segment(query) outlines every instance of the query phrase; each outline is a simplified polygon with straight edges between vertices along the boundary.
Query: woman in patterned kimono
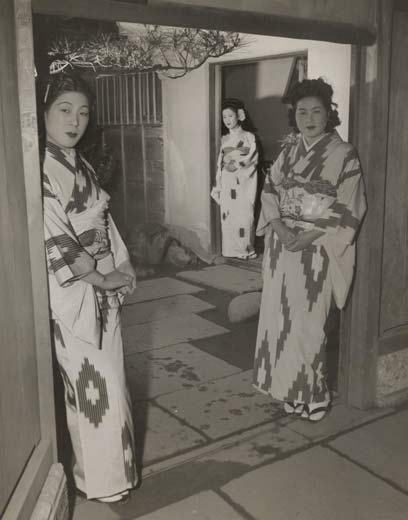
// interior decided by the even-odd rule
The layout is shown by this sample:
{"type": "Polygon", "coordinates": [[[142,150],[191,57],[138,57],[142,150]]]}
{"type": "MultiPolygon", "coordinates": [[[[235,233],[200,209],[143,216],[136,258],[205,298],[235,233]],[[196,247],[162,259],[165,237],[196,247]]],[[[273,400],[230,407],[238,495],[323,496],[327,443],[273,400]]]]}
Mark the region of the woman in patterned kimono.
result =
{"type": "Polygon", "coordinates": [[[211,195],[220,206],[221,214],[222,240],[222,255],[226,257],[237,257],[243,259],[257,258],[253,247],[254,239],[254,207],[257,188],[257,174],[258,154],[254,129],[242,102],[236,99],[230,98],[225,100],[222,105],[222,134],[221,147],[217,164],[216,184],[212,190],[211,195]]]}
{"type": "Polygon", "coordinates": [[[338,308],[343,309],[352,280],[355,256],[355,236],[366,210],[365,191],[357,152],[352,145],[343,141],[334,128],[340,123],[336,106],[332,101],[333,90],[322,78],[296,83],[284,102],[290,103],[289,120],[297,134],[286,140],[284,147],[266,179],[261,198],[262,207],[256,234],[265,235],[265,251],[263,267],[263,288],[254,364],[253,381],[256,388],[282,402],[287,413],[294,413],[312,421],[322,420],[330,408],[331,398],[326,382],[325,350],[327,339],[324,328],[333,296],[338,308]]]}
{"type": "Polygon", "coordinates": [[[43,191],[45,239],[53,333],[57,359],[64,382],[67,420],[74,452],[73,471],[76,487],[89,498],[105,502],[123,501],[137,482],[135,461],[131,405],[126,385],[119,311],[123,294],[130,293],[135,289],[136,279],[126,248],[108,211],[109,196],[100,188],[94,172],[75,148],[87,128],[91,106],[91,98],[86,85],[80,78],[62,73],[52,79],[48,86],[44,102],[44,116],[47,142],[43,164],[43,191]]]}

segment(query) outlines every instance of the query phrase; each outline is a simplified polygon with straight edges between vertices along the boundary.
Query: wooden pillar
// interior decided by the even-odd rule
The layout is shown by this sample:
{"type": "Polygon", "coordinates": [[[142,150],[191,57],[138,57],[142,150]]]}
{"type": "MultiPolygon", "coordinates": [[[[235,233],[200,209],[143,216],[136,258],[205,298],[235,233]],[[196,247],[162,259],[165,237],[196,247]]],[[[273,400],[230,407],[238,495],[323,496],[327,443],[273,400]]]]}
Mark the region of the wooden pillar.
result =
{"type": "Polygon", "coordinates": [[[382,253],[384,228],[385,186],[387,159],[387,146],[389,107],[389,85],[392,27],[393,0],[378,0],[377,25],[377,40],[374,45],[366,47],[355,47],[352,54],[351,141],[358,149],[363,168],[367,192],[368,211],[358,241],[356,276],[351,300],[345,312],[345,322],[343,344],[348,344],[346,380],[347,402],[361,408],[368,408],[375,405],[378,355],[379,327],[381,292],[382,253]]]}

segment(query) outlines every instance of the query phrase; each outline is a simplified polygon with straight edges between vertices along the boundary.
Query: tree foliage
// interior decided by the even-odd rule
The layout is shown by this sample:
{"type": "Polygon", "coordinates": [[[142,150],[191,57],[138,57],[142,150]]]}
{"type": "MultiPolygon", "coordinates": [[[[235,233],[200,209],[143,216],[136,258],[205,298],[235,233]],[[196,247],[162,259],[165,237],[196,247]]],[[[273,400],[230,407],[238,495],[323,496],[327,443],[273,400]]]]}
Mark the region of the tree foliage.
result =
{"type": "Polygon", "coordinates": [[[218,58],[246,45],[244,38],[239,33],[187,28],[166,27],[155,25],[125,24],[118,24],[119,32],[100,32],[92,33],[81,31],[75,32],[71,29],[69,33],[60,33],[50,44],[47,52],[50,60],[50,72],[55,73],[67,67],[84,67],[91,68],[96,72],[114,73],[144,71],[156,71],[166,77],[178,78],[199,67],[210,58],[218,58]]]}

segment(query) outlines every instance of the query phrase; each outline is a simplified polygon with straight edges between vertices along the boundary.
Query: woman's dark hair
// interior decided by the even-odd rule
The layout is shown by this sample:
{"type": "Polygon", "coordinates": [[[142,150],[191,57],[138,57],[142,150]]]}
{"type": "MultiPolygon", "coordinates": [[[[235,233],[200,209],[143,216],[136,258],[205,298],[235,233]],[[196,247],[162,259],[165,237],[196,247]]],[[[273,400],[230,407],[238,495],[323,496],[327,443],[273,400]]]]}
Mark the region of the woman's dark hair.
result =
{"type": "Polygon", "coordinates": [[[295,83],[288,94],[282,100],[281,102],[292,105],[288,110],[289,125],[297,132],[299,132],[295,116],[297,104],[301,99],[308,97],[314,97],[320,100],[328,113],[328,119],[326,127],[326,132],[332,132],[336,126],[340,125],[340,121],[337,109],[337,103],[332,102],[333,91],[332,87],[322,78],[316,79],[306,79],[300,82],[295,83]]]}
{"type": "MultiPolygon", "coordinates": [[[[225,109],[229,109],[233,111],[239,116],[239,111],[243,111],[245,118],[243,121],[239,120],[239,123],[243,130],[250,132],[255,133],[257,130],[250,117],[245,107],[244,103],[240,100],[236,98],[225,98],[222,102],[222,113],[225,109]]],[[[228,128],[225,125],[222,118],[221,119],[222,126],[221,131],[222,135],[227,135],[229,132],[228,128]]]]}
{"type": "Polygon", "coordinates": [[[44,81],[37,84],[37,104],[38,126],[40,154],[41,158],[45,150],[46,138],[46,132],[45,128],[44,115],[49,109],[54,101],[62,94],[68,92],[79,92],[87,96],[90,112],[93,108],[94,96],[88,84],[84,79],[74,72],[61,72],[50,76],[44,81]]]}
{"type": "Polygon", "coordinates": [[[83,94],[87,97],[90,109],[92,109],[93,101],[93,94],[85,80],[75,73],[73,72],[61,72],[49,77],[45,85],[44,91],[44,95],[42,99],[43,105],[43,111],[46,112],[57,98],[62,94],[68,92],[79,92],[83,94]]]}

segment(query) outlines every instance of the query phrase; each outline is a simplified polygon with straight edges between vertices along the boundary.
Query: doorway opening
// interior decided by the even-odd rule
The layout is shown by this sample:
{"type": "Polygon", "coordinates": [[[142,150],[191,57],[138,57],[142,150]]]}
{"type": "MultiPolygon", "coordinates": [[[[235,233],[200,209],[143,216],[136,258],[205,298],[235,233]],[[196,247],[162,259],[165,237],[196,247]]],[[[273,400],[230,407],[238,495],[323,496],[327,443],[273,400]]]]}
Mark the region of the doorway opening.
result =
{"type": "MultiPolygon", "coordinates": [[[[173,228],[183,228],[199,237],[200,243],[214,249],[211,228],[218,217],[211,218],[209,190],[220,135],[219,126],[221,99],[226,96],[243,98],[258,128],[263,147],[260,176],[272,165],[279,152],[279,140],[290,131],[287,121],[286,107],[280,101],[292,84],[307,75],[309,50],[302,50],[303,41],[295,51],[242,60],[213,62],[178,79],[159,78],[155,73],[121,75],[104,74],[96,79],[98,124],[101,128],[104,142],[110,146],[121,166],[110,185],[115,219],[125,231],[133,218],[157,215],[173,228]],[[148,196],[156,186],[158,201],[148,196]]],[[[161,445],[155,453],[150,438],[145,439],[147,431],[155,433],[150,421],[163,421],[163,406],[172,423],[176,424],[180,416],[178,410],[169,397],[162,397],[163,388],[154,381],[164,374],[172,389],[194,387],[196,375],[217,373],[228,378],[233,370],[232,383],[240,378],[234,373],[249,371],[252,360],[251,351],[255,346],[256,326],[255,319],[250,326],[238,328],[232,336],[217,337],[211,341],[200,338],[186,348],[186,342],[174,349],[176,357],[168,363],[164,356],[174,346],[166,343],[171,334],[156,346],[155,327],[163,327],[163,321],[150,312],[144,322],[134,321],[136,313],[130,308],[135,302],[125,307],[129,332],[140,331],[142,341],[152,347],[153,354],[131,348],[125,359],[133,378],[130,387],[136,402],[138,436],[147,447],[145,451],[153,460],[169,455],[161,445]],[[181,372],[185,380],[175,382],[170,375],[181,372]],[[185,359],[193,359],[195,364],[187,365],[185,359]],[[156,400],[167,405],[156,406],[156,400]]],[[[205,320],[211,323],[211,330],[228,329],[226,318],[229,300],[209,283],[208,298],[198,296],[185,312],[192,316],[188,324],[174,317],[169,325],[174,333],[174,323],[189,327],[194,323],[200,328],[205,320]],[[213,307],[223,311],[222,321],[213,307]]],[[[178,286],[176,281],[159,281],[158,295],[169,285],[178,286]]],[[[183,294],[183,301],[192,301],[191,295],[183,294]]],[[[178,293],[171,302],[181,302],[178,293]]],[[[194,424],[195,416],[185,420],[194,424]]],[[[196,443],[203,442],[205,431],[196,443]]],[[[261,270],[259,260],[254,270],[261,270]]],[[[337,375],[338,365],[336,360],[334,371],[337,375]]],[[[159,305],[163,305],[164,299],[161,295],[159,305]]],[[[250,387],[249,377],[244,383],[250,387]]]]}

